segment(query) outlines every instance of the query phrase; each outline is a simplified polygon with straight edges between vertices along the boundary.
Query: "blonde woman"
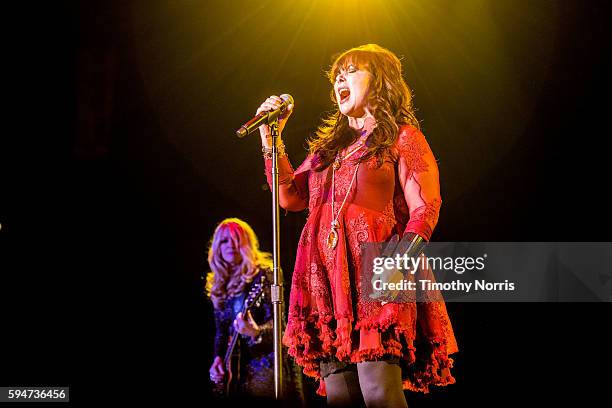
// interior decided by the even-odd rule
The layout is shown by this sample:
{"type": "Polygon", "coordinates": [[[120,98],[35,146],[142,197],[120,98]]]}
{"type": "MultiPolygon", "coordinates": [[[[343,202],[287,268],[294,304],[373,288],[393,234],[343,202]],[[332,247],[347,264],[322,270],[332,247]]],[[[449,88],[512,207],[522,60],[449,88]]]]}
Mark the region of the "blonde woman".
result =
{"type": "MultiPolygon", "coordinates": [[[[224,359],[231,336],[235,333],[241,335],[233,353],[239,355],[239,364],[232,376],[236,380],[232,397],[253,397],[274,398],[273,312],[270,297],[270,289],[272,264],[270,254],[260,250],[258,240],[252,228],[245,222],[236,218],[227,218],[218,225],[212,238],[208,253],[208,261],[211,271],[207,277],[207,292],[213,304],[216,329],[214,345],[214,360],[209,370],[211,382],[222,383],[228,379],[224,363],[224,359]],[[240,311],[249,292],[254,284],[263,284],[263,297],[244,316],[240,311]]],[[[301,383],[291,364],[285,360],[285,387],[288,399],[301,396],[301,383]]]]}

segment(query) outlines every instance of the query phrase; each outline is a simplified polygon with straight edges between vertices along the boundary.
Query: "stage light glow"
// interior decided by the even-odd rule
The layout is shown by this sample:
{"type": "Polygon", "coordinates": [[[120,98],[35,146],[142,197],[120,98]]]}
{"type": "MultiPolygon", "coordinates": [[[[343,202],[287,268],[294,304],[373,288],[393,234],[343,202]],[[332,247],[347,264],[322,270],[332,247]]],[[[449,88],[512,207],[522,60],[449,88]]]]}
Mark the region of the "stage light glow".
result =
{"type": "MultiPolygon", "coordinates": [[[[230,142],[218,135],[232,135],[237,126],[250,118],[264,99],[273,94],[291,93],[296,99],[296,110],[287,128],[298,141],[287,141],[288,149],[302,152],[303,140],[313,132],[323,113],[330,110],[329,84],[324,75],[336,53],[361,44],[377,43],[395,52],[402,60],[405,79],[414,91],[417,114],[435,150],[450,163],[471,163],[467,166],[454,166],[458,179],[476,185],[513,147],[517,136],[522,134],[536,103],[554,51],[558,10],[554,3],[505,1],[481,0],[443,1],[407,0],[361,0],[298,0],[294,1],[234,1],[211,5],[198,2],[134,4],[133,11],[136,50],[146,90],[171,138],[171,142],[203,174],[225,165],[219,154],[209,158],[208,149],[224,150],[230,142]],[[201,143],[204,132],[207,143],[201,143]],[[468,151],[461,147],[474,146],[468,151]]],[[[236,162],[233,169],[246,176],[252,170],[252,145],[231,145],[236,162]]],[[[447,187],[447,198],[452,199],[470,187],[466,185],[447,187]]],[[[218,180],[218,188],[225,189],[224,180],[218,180]]]]}

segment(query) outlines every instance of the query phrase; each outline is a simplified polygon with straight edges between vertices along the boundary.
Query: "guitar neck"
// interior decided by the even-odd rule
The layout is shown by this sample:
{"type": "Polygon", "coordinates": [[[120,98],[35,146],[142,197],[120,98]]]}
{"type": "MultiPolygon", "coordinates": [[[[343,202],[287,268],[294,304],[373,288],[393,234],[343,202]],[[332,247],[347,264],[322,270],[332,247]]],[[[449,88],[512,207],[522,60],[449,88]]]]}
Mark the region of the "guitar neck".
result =
{"type": "MultiPolygon", "coordinates": [[[[227,367],[229,363],[230,365],[232,355],[238,338],[239,333],[234,330],[233,331],[232,337],[227,349],[224,360],[224,365],[227,367]]],[[[246,304],[244,304],[242,308],[240,313],[244,315],[249,308],[248,308],[246,304]]]]}
{"type": "MultiPolygon", "coordinates": [[[[251,293],[252,296],[248,297],[243,304],[240,312],[242,315],[244,317],[248,311],[258,298],[259,299],[263,292],[263,283],[265,279],[265,276],[262,276],[259,287],[255,293],[256,294],[251,293]]],[[[231,340],[228,345],[224,360],[224,364],[227,368],[231,363],[231,357],[233,353],[238,337],[239,333],[233,330],[233,334],[231,340]]]]}

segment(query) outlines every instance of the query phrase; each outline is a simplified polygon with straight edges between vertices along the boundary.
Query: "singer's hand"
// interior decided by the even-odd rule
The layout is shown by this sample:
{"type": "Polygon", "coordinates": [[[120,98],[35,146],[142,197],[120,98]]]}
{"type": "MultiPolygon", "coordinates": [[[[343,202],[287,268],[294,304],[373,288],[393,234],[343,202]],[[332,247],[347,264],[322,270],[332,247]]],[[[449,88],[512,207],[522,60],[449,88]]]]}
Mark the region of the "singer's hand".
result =
{"type": "MultiPolygon", "coordinates": [[[[278,109],[284,101],[278,96],[273,95],[266,99],[257,110],[256,115],[262,112],[278,109]]],[[[293,104],[290,104],[283,114],[279,116],[279,136],[281,135],[287,121],[293,111],[293,104]]],[[[261,125],[259,129],[263,144],[267,147],[269,147],[270,142],[268,138],[272,137],[270,129],[268,125],[261,125]]]]}

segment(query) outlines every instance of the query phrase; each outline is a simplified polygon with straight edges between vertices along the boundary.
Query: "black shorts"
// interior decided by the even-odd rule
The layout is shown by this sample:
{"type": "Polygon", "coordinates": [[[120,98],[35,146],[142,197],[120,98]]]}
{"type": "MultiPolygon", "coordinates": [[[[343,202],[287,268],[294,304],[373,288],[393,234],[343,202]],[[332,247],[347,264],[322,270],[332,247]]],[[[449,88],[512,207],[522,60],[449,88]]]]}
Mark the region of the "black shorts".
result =
{"type": "MultiPolygon", "coordinates": [[[[334,359],[329,360],[325,360],[320,362],[321,377],[325,378],[331,374],[339,373],[345,371],[350,371],[357,372],[357,363],[344,362],[334,359]]],[[[391,356],[387,356],[375,361],[385,361],[389,364],[395,364],[399,365],[400,361],[398,357],[391,356]]]]}

